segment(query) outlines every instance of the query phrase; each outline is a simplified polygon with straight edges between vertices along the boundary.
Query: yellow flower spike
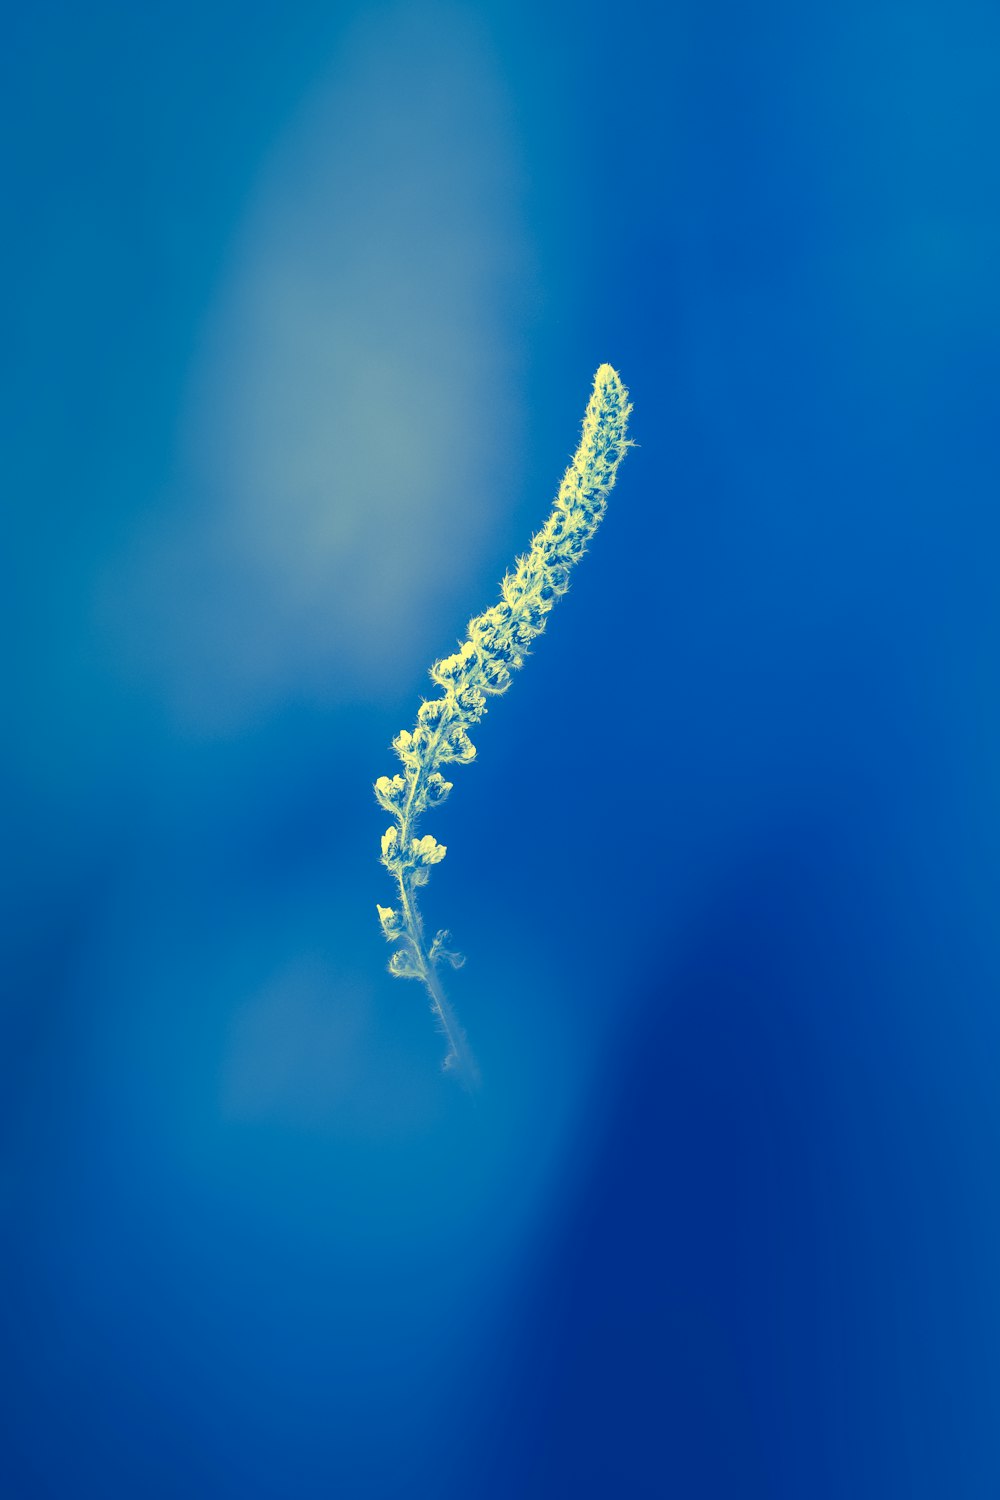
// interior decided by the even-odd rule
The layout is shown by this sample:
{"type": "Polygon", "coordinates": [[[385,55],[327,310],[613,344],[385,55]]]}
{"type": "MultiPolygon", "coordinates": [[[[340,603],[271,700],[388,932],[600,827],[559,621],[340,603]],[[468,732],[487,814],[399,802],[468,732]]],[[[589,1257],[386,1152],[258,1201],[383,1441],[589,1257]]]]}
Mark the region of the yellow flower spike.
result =
{"type": "Polygon", "coordinates": [[[443,801],[452,787],[438,771],[443,764],[470,764],[477,752],[466,731],[486,714],[486,696],[503,694],[528,653],[528,644],[543,631],[554,601],[567,590],[570,568],[579,560],[602,519],[619,464],[632,443],[627,436],[627,420],[632,409],[619,374],[607,363],[596,371],[578,448],[563,478],[550,516],[501,584],[501,601],[470,621],[466,640],[450,655],[432,664],[430,675],[442,694],[421,704],[414,731],[401,731],[392,745],[404,767],[404,776],[380,777],[375,784],[376,799],[398,822],[382,838],[382,860],[398,882],[401,910],[376,906],[386,939],[403,944],[389,961],[391,974],[422,979],[429,993],[433,1012],[448,1042],[444,1068],[455,1070],[471,1088],[479,1077],[467,1042],[441,986],[437,965],[444,959],[456,967],[465,960],[443,947],[443,931],[427,946],[414,891],[429,880],[429,867],[442,861],[447,850],[430,835],[416,836],[420,814],[443,801]]]}

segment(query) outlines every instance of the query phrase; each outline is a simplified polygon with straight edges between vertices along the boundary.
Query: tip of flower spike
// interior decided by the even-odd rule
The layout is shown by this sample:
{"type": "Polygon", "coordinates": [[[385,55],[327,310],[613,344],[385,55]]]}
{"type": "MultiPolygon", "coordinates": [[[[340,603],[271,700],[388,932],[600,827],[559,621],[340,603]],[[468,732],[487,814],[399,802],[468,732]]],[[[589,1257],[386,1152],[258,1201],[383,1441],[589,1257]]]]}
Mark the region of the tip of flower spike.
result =
{"type": "Polygon", "coordinates": [[[600,388],[611,386],[619,390],[624,389],[622,380],[617,371],[608,363],[601,363],[594,377],[595,388],[600,388]]]}
{"type": "Polygon", "coordinates": [[[615,439],[613,461],[617,463],[623,456],[627,448],[635,445],[625,435],[632,408],[628,398],[629,393],[617,371],[607,362],[599,366],[594,378],[594,389],[590,400],[585,426],[589,422],[596,422],[599,427],[609,423],[613,431],[610,435],[615,439]]]}

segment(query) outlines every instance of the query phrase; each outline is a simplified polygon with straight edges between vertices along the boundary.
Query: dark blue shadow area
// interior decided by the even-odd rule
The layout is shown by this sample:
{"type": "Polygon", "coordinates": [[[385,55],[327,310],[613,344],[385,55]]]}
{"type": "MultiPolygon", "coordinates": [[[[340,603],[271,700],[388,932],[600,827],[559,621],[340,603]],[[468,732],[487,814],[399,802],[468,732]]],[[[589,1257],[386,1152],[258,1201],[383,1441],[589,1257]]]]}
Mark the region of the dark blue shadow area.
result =
{"type": "MultiPolygon", "coordinates": [[[[996,1195],[980,1189],[996,1150],[996,1115],[988,1080],[969,1080],[965,1118],[940,1108],[954,1067],[964,1067],[968,1037],[925,1037],[927,998],[917,977],[907,987],[889,934],[871,923],[878,896],[871,877],[873,816],[868,828],[808,822],[779,831],[727,874],[698,911],[606,1066],[615,1098],[579,1146],[590,1162],[574,1207],[550,1242],[519,1309],[525,1339],[508,1345],[480,1469],[481,1494],[779,1497],[990,1496],[1000,1481],[994,1413],[1000,1384],[1000,1306],[993,1267],[998,1227],[996,1195]]],[[[992,1019],[979,1041],[995,1056],[996,1024],[992,1019]]]]}

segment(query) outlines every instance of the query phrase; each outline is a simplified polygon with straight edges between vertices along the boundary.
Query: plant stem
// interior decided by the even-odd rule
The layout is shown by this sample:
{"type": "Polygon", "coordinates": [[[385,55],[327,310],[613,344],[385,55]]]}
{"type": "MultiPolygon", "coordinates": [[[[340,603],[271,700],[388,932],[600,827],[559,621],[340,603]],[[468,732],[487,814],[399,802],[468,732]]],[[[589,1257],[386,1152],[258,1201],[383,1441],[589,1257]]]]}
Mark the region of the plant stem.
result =
{"type": "Polygon", "coordinates": [[[478,1069],[463,1031],[445,994],[435,965],[428,955],[424,942],[422,921],[413,892],[400,875],[398,879],[405,928],[412,944],[420,970],[420,977],[426,986],[431,999],[432,1010],[438,1019],[448,1042],[449,1050],[444,1063],[445,1069],[453,1067],[467,1088],[471,1089],[480,1083],[478,1069]]]}

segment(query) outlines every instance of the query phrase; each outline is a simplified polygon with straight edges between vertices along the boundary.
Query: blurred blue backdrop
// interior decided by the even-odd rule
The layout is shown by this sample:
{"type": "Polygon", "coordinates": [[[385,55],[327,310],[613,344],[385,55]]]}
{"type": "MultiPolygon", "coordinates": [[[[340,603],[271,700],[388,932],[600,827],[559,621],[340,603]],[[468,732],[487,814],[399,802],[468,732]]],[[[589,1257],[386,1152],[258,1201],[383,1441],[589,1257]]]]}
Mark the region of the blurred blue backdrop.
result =
{"type": "Polygon", "coordinates": [[[170,7],[52,2],[8,12],[1,65],[8,145],[4,409],[9,510],[0,1119],[3,1400],[0,1491],[13,1500],[72,1497],[637,1496],[993,1500],[1000,1491],[1000,1019],[1000,679],[997,570],[1000,188],[997,8],[972,1],[633,5],[179,1],[170,7]],[[451,847],[424,904],[470,958],[450,986],[485,1075],[474,1103],[438,1071],[442,1049],[419,990],[388,978],[374,907],[388,896],[371,780],[394,767],[388,741],[412,720],[430,661],[453,647],[546,512],[575,441],[594,369],[608,359],[632,388],[635,439],[602,531],[525,671],[476,736],[480,754],[430,828],[451,847]]]}

